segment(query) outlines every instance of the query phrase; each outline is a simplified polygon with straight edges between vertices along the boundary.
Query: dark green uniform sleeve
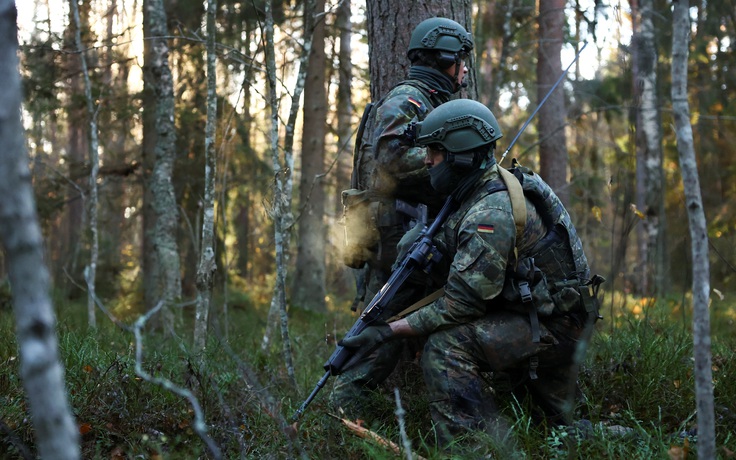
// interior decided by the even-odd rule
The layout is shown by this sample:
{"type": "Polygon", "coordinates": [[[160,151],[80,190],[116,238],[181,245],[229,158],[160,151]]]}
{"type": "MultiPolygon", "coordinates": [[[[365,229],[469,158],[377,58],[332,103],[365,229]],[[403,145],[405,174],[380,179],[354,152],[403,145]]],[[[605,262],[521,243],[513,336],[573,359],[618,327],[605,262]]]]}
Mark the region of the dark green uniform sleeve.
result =
{"type": "Polygon", "coordinates": [[[453,259],[443,297],[407,317],[410,326],[416,331],[425,335],[437,330],[472,321],[483,316],[490,301],[500,294],[504,284],[508,256],[514,248],[516,231],[507,193],[496,193],[485,197],[471,208],[459,226],[457,250],[453,259]]]}

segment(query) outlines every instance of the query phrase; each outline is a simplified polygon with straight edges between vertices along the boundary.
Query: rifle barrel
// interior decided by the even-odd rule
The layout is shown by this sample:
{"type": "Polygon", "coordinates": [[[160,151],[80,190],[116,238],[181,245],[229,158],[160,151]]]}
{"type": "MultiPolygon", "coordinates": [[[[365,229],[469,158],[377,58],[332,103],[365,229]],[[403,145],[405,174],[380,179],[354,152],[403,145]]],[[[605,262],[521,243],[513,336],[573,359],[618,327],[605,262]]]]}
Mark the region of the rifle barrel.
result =
{"type": "Polygon", "coordinates": [[[292,417],[292,421],[295,422],[299,419],[308,406],[315,398],[319,391],[323,388],[331,374],[328,370],[319,381],[306,400],[300,406],[292,417]]]}

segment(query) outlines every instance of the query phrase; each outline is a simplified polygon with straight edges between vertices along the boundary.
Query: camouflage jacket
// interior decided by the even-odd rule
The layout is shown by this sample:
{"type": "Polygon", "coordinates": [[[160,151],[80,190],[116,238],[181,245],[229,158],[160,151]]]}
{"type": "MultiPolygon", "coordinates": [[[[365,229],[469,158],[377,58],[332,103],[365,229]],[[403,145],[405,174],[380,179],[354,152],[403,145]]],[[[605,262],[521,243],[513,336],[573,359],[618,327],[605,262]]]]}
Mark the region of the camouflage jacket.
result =
{"type": "Polygon", "coordinates": [[[407,128],[412,121],[421,121],[436,107],[449,100],[449,95],[431,87],[421,80],[406,80],[395,87],[386,95],[375,109],[375,117],[370,126],[366,126],[362,142],[363,153],[360,158],[359,188],[363,190],[373,190],[390,201],[397,198],[412,202],[420,202],[439,209],[443,200],[431,187],[427,170],[424,164],[425,152],[424,147],[415,147],[411,138],[406,135],[407,128]]]}
{"type": "MultiPolygon", "coordinates": [[[[434,302],[408,316],[407,320],[412,329],[425,335],[435,330],[470,322],[485,315],[486,311],[494,305],[507,303],[500,296],[507,280],[508,264],[515,260],[514,248],[518,249],[519,259],[533,255],[537,245],[548,232],[543,217],[526,196],[527,221],[521,241],[516,242],[516,231],[509,194],[505,192],[491,193],[485,184],[501,179],[496,165],[486,171],[471,194],[450,217],[434,240],[444,257],[451,261],[444,295],[434,302]]],[[[567,217],[567,213],[562,207],[559,212],[567,217]]]]}

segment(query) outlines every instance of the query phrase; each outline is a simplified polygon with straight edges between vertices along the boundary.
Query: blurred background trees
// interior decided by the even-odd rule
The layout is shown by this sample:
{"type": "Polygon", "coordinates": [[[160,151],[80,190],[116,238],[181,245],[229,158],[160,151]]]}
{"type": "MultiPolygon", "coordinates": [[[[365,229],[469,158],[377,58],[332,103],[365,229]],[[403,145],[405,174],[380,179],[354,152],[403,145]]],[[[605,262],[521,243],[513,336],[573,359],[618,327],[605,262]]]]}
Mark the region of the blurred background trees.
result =
{"type": "MultiPolygon", "coordinates": [[[[468,93],[493,109],[505,133],[499,149],[508,144],[549,87],[557,76],[551,69],[565,68],[585,40],[587,47],[560,87],[557,115],[540,113],[508,155],[548,176],[566,198],[595,270],[608,276],[607,287],[645,295],[687,292],[690,288],[689,238],[670,99],[671,4],[663,0],[616,2],[573,0],[545,3],[545,12],[532,0],[423,2],[347,1],[313,1],[315,27],[303,101],[293,133],[282,129],[279,136],[294,136],[293,190],[287,264],[288,307],[321,310],[348,303],[355,287],[340,261],[342,239],[340,190],[348,187],[353,134],[364,105],[403,77],[408,67],[404,49],[412,24],[435,14],[446,14],[473,29],[476,45],[468,93]]],[[[205,193],[205,135],[207,96],[205,12],[201,2],[182,0],[164,2],[165,24],[151,22],[155,1],[80,1],[81,34],[99,125],[99,256],[96,293],[121,316],[145,311],[162,296],[192,298],[195,294],[205,193]],[[156,211],[156,168],[169,168],[156,159],[169,151],[173,200],[156,211]],[[153,87],[163,54],[157,44],[167,46],[174,106],[167,112],[167,89],[153,87]],[[175,238],[164,247],[177,249],[179,269],[156,240],[156,222],[175,238]],[[181,288],[163,282],[172,269],[180,271],[181,288]],[[160,139],[173,119],[167,147],[160,139]]],[[[274,283],[273,180],[262,2],[220,1],[217,6],[217,92],[215,224],[216,296],[211,320],[222,319],[226,308],[268,302],[274,283]]],[[[18,4],[24,91],[24,119],[39,212],[55,291],[68,299],[85,296],[83,271],[92,249],[85,206],[89,194],[88,125],[82,70],[73,37],[74,27],[67,2],[49,0],[18,4]]],[[[694,139],[711,247],[712,286],[724,292],[736,275],[730,249],[736,237],[733,173],[735,168],[736,108],[733,41],[736,27],[734,1],[691,3],[692,32],[689,61],[689,85],[694,139]]],[[[302,1],[273,1],[279,123],[286,127],[305,32],[302,1]]],[[[186,309],[183,321],[193,321],[193,311],[186,309]]]]}

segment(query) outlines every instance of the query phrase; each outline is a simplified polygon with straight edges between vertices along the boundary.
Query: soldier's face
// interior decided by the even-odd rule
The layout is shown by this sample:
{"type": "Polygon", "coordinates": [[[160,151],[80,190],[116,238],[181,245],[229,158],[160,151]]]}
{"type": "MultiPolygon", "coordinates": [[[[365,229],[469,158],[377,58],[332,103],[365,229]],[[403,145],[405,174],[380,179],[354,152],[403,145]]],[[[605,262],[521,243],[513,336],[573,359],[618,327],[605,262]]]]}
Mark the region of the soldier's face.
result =
{"type": "Polygon", "coordinates": [[[440,150],[429,147],[427,147],[426,154],[424,162],[427,167],[430,168],[438,165],[444,161],[444,151],[440,150]]]}
{"type": "Polygon", "coordinates": [[[453,65],[444,71],[453,78],[455,78],[455,73],[458,66],[461,70],[457,73],[456,82],[457,86],[461,86],[466,77],[468,70],[465,59],[461,59],[458,63],[453,65]]]}

